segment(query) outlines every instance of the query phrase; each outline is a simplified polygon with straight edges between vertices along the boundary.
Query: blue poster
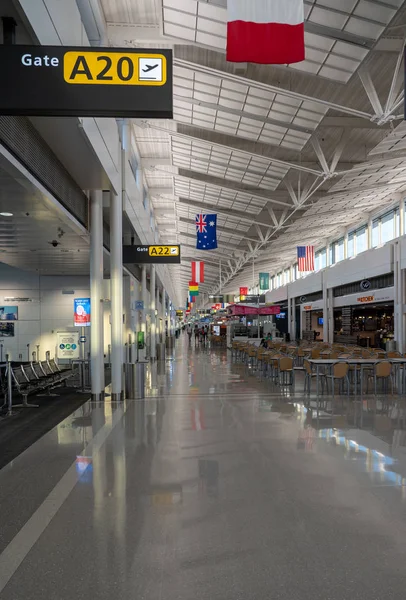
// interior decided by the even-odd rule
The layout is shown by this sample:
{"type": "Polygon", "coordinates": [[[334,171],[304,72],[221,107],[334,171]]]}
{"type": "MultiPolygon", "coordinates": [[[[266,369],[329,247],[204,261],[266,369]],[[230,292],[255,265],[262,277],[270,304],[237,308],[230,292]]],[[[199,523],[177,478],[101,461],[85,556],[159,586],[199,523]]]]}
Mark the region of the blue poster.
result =
{"type": "Polygon", "coordinates": [[[91,322],[91,313],[90,298],[74,298],[74,325],[82,327],[90,326],[91,322]]]}

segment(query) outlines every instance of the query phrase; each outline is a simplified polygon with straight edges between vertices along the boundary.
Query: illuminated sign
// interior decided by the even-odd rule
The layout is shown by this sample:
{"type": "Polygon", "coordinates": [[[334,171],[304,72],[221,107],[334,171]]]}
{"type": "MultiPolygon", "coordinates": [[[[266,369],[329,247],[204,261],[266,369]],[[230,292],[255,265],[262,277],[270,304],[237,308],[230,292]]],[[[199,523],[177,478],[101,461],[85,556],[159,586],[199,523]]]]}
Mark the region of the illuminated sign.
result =
{"type": "Polygon", "coordinates": [[[0,77],[2,92],[0,96],[0,115],[54,116],[131,117],[136,118],[172,118],[172,50],[139,49],[44,46],[0,45],[0,77]]]}
{"type": "Polygon", "coordinates": [[[153,245],[134,245],[130,246],[123,246],[123,262],[126,264],[141,264],[145,263],[152,264],[179,264],[181,261],[180,245],[161,246],[153,245]]]}
{"type": "Polygon", "coordinates": [[[357,302],[361,303],[365,303],[374,302],[375,300],[375,296],[373,295],[369,296],[366,296],[357,298],[357,302]]]}
{"type": "Polygon", "coordinates": [[[180,247],[176,245],[177,246],[149,246],[149,247],[148,251],[150,256],[178,256],[180,253],[180,247]]]}

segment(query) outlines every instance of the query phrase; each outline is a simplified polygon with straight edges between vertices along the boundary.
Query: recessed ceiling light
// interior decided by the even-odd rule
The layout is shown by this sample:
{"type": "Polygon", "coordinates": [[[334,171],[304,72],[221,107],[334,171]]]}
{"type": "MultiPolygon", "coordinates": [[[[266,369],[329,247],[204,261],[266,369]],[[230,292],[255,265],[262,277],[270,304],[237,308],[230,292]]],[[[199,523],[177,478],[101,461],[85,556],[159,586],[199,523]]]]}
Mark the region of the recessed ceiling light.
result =
{"type": "Polygon", "coordinates": [[[13,213],[9,212],[0,212],[0,216],[8,217],[13,216],[13,213]]]}

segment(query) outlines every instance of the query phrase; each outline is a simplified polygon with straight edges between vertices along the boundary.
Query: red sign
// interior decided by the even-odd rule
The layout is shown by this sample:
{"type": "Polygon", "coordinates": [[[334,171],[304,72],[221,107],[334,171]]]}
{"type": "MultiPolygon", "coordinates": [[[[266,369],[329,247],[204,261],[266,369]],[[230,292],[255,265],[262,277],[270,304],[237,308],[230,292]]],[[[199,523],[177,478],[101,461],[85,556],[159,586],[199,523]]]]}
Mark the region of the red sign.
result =
{"type": "Polygon", "coordinates": [[[228,314],[233,316],[260,315],[275,315],[280,313],[280,306],[272,305],[274,306],[259,307],[261,308],[241,305],[233,305],[228,308],[228,314]]]}
{"type": "Polygon", "coordinates": [[[249,291],[248,287],[240,287],[240,296],[247,296],[249,291]]]}

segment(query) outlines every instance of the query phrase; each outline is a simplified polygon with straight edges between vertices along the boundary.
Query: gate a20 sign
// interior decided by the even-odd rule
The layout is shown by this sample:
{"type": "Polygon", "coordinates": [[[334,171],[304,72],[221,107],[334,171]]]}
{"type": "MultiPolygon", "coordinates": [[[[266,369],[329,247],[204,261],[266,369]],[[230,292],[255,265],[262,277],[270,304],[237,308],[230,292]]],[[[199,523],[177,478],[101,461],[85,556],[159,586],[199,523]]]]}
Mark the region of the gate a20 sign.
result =
{"type": "Polygon", "coordinates": [[[4,46],[0,45],[0,115],[73,116],[155,118],[172,118],[172,50],[92,48],[49,46],[4,46]]]}

